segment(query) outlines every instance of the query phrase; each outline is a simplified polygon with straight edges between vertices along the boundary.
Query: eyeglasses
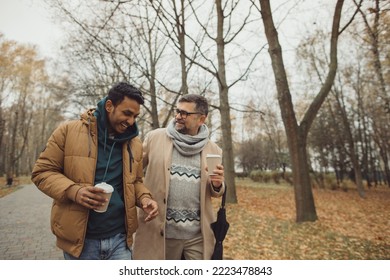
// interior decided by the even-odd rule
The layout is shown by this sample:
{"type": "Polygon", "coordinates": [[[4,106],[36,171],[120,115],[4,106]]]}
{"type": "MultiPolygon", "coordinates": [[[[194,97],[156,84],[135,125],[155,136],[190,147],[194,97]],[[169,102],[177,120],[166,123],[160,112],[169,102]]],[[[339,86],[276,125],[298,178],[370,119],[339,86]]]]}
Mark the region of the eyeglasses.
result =
{"type": "Polygon", "coordinates": [[[177,109],[175,111],[177,116],[177,114],[181,114],[179,115],[184,119],[188,117],[188,115],[198,114],[202,115],[204,113],[198,112],[188,112],[183,110],[177,109]]]}

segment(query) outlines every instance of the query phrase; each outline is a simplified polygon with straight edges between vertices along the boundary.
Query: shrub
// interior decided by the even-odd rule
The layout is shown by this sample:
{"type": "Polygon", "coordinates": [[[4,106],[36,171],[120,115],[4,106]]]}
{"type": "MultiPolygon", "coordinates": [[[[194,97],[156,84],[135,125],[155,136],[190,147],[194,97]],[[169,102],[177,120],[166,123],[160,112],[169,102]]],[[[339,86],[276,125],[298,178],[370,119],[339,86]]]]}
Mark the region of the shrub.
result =
{"type": "Polygon", "coordinates": [[[281,175],[282,179],[291,185],[293,185],[292,172],[283,172],[285,173],[281,173],[281,175]]]}
{"type": "Polygon", "coordinates": [[[280,172],[274,171],[272,172],[271,173],[272,178],[275,183],[276,184],[280,184],[281,176],[282,176],[280,172]]]}
{"type": "Polygon", "coordinates": [[[263,181],[262,176],[262,171],[260,170],[252,170],[249,175],[250,179],[251,179],[256,182],[261,182],[263,181]]]}
{"type": "Polygon", "coordinates": [[[250,172],[249,177],[252,180],[256,182],[266,183],[273,182],[276,184],[280,184],[282,180],[283,180],[292,185],[292,174],[289,172],[284,172],[284,173],[277,171],[270,171],[254,170],[250,172]]]}

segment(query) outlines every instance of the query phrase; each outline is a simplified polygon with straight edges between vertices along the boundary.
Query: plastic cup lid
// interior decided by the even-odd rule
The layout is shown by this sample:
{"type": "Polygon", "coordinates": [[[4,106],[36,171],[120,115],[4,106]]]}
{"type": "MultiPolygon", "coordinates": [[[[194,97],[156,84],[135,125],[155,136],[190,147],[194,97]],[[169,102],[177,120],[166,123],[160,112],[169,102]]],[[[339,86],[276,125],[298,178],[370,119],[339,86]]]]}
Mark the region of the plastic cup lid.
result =
{"type": "Polygon", "coordinates": [[[220,158],[221,156],[217,154],[207,154],[206,157],[213,157],[220,158]]]}
{"type": "Polygon", "coordinates": [[[107,193],[109,193],[114,191],[114,188],[110,185],[104,182],[100,183],[94,186],[102,189],[107,193]]]}

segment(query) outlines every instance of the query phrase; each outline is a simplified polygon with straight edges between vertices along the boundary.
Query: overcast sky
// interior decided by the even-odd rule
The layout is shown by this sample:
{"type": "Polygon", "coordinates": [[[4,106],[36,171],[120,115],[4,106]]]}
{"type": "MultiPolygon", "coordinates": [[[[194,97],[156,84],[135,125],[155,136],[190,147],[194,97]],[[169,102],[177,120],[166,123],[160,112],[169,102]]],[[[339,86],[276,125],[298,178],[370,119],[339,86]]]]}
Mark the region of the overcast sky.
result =
{"type": "MultiPolygon", "coordinates": [[[[44,0],[0,0],[0,32],[5,34],[6,39],[10,39],[25,43],[32,43],[38,45],[43,54],[47,55],[54,56],[57,49],[59,49],[61,37],[61,29],[50,18],[51,14],[49,9],[45,5],[44,0]]],[[[305,15],[305,18],[309,18],[309,16],[314,14],[307,12],[315,10],[319,2],[323,4],[322,0],[301,1],[303,14],[297,16],[296,18],[292,17],[292,22],[303,20],[300,16],[305,15]],[[306,5],[311,6],[311,10],[304,10],[306,5]]],[[[279,2],[285,4],[287,0],[273,0],[274,8],[278,8],[279,2]]],[[[289,24],[284,24],[284,28],[290,31],[289,24]]],[[[286,35],[282,30],[278,30],[281,35],[286,35]]],[[[284,45],[284,49],[289,48],[284,45]]],[[[302,35],[301,32],[297,32],[297,33],[302,35]]]]}
{"type": "Polygon", "coordinates": [[[53,56],[56,52],[60,45],[58,42],[61,38],[61,33],[59,28],[51,21],[50,22],[49,14],[45,8],[43,0],[0,0],[0,32],[4,34],[6,39],[24,43],[31,43],[38,46],[43,55],[48,56],[53,56]]]}

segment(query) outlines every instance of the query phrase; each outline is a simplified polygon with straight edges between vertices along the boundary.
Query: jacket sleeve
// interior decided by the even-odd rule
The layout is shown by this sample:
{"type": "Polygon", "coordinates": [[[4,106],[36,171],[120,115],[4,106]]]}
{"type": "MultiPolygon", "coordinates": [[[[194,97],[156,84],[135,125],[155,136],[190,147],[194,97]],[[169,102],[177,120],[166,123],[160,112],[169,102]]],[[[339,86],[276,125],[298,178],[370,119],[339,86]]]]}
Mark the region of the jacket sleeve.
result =
{"type": "Polygon", "coordinates": [[[143,181],[144,175],[144,164],[148,164],[145,161],[145,155],[144,150],[141,143],[140,147],[141,151],[140,156],[141,154],[141,158],[140,163],[136,171],[136,180],[134,184],[135,188],[135,192],[137,204],[137,206],[142,208],[141,202],[144,197],[152,198],[152,195],[148,188],[145,186],[143,181]]]}
{"type": "MultiPolygon", "coordinates": [[[[142,208],[141,202],[143,198],[148,197],[148,198],[152,198],[151,192],[146,187],[143,182],[143,181],[142,177],[136,177],[138,178],[134,185],[135,187],[135,192],[137,204],[137,206],[142,208]]],[[[142,175],[143,174],[143,170],[140,166],[139,169],[137,172],[141,171],[142,175]]]]}
{"type": "Polygon", "coordinates": [[[225,184],[223,181],[222,185],[218,190],[218,191],[212,186],[211,182],[208,182],[208,187],[210,188],[211,196],[214,197],[221,197],[225,191],[225,184]]]}
{"type": "Polygon", "coordinates": [[[40,155],[35,164],[33,169],[31,178],[33,182],[42,192],[56,200],[64,202],[71,200],[75,200],[76,195],[81,186],[76,184],[76,183],[68,178],[63,174],[64,166],[64,152],[68,126],[66,124],[62,124],[53,132],[48,141],[45,148],[40,155]]]}

